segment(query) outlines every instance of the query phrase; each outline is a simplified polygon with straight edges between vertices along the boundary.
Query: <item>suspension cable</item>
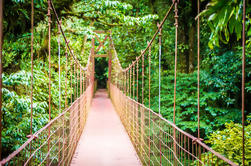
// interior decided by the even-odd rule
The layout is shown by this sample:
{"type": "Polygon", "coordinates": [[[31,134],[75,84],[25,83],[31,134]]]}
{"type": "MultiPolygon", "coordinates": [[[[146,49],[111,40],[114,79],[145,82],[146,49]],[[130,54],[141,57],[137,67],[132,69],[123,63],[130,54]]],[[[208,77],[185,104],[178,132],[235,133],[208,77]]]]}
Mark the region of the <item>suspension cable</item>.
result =
{"type": "Polygon", "coordinates": [[[147,47],[142,51],[141,50],[141,55],[139,57],[143,56],[148,49],[149,49],[150,45],[152,45],[153,42],[158,34],[160,30],[161,27],[162,29],[162,27],[170,13],[175,3],[173,2],[165,16],[159,26],[159,27],[153,36],[153,37],[150,41],[147,47]]]}
{"type": "MultiPolygon", "coordinates": [[[[73,51],[69,45],[69,42],[68,42],[64,32],[62,28],[62,26],[60,22],[60,20],[57,13],[53,3],[52,0],[48,0],[48,3],[50,3],[51,8],[54,13],[56,17],[56,20],[59,26],[61,32],[65,41],[67,47],[70,53],[76,62],[77,63],[81,66],[81,65],[76,56],[75,56],[73,51]]],[[[83,69],[86,70],[86,68],[83,69]]]]}
{"type": "MultiPolygon", "coordinates": [[[[152,38],[145,49],[143,51],[142,49],[140,55],[135,58],[139,60],[147,51],[152,44],[159,32],[162,27],[167,19],[167,18],[169,15],[174,6],[175,2],[179,0],[174,0],[174,1],[171,5],[162,21],[159,26],[159,27],[154,34],[152,38]]],[[[128,67],[124,69],[122,68],[120,62],[119,65],[121,67],[122,71],[130,70],[129,69],[130,66],[128,66],[128,67]]],[[[116,60],[118,60],[117,54],[115,57],[116,60]]],[[[114,47],[113,40],[112,42],[112,46],[114,47]]]]}

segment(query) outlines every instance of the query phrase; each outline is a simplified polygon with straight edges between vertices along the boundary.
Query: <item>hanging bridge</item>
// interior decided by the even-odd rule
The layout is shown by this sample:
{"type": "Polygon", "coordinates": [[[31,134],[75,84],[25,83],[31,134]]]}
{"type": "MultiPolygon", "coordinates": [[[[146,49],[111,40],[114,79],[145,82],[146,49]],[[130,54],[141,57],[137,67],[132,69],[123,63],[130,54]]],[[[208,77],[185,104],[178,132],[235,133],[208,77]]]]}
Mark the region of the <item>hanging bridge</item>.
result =
{"type": "MultiPolygon", "coordinates": [[[[94,166],[111,165],[127,165],[125,166],[147,165],[231,165],[235,166],[236,164],[213,150],[200,139],[199,132],[199,120],[198,123],[198,136],[195,137],[177,127],[175,123],[177,57],[178,23],[178,11],[177,9],[178,1],[174,1],[163,20],[159,25],[152,39],[138,57],[126,68],[122,68],[117,55],[110,31],[95,31],[95,38],[92,39],[92,46],[86,67],[82,66],[73,52],[65,35],[59,18],[51,0],[48,0],[49,54],[49,119],[49,123],[35,133],[32,132],[33,99],[31,94],[31,132],[26,142],[6,158],[0,162],[1,165],[85,165],[94,166]],[[174,8],[175,44],[174,96],[174,112],[173,123],[162,117],[160,110],[151,110],[151,49],[156,42],[159,46],[159,59],[161,62],[161,34],[162,28],[169,14],[174,8]],[[60,34],[64,37],[66,62],[64,67],[65,73],[65,94],[63,94],[65,102],[65,109],[56,118],[51,119],[51,49],[50,41],[51,39],[51,15],[54,14],[58,25],[60,34]],[[107,90],[96,90],[95,77],[95,57],[101,57],[108,58],[108,73],[107,90]],[[104,46],[105,40],[110,44],[106,54],[98,54],[100,48],[104,46]],[[103,42],[97,34],[102,34],[106,36],[103,42]],[[71,98],[68,104],[67,93],[71,93],[71,98]],[[67,89],[67,82],[70,81],[71,89],[67,89]],[[97,47],[95,44],[95,39],[100,43],[97,47]]],[[[32,32],[31,57],[32,65],[31,70],[33,78],[33,30],[34,6],[32,6],[32,32]]],[[[199,92],[198,94],[198,121],[199,119],[199,92]]],[[[198,68],[198,91],[199,89],[199,66],[198,68]]],[[[159,80],[159,94],[160,92],[161,83],[159,80]]],[[[59,42],[59,55],[60,53],[60,39],[59,42]]],[[[200,61],[198,55],[198,67],[200,61]]],[[[159,75],[160,76],[161,67],[160,66],[159,75]]]]}

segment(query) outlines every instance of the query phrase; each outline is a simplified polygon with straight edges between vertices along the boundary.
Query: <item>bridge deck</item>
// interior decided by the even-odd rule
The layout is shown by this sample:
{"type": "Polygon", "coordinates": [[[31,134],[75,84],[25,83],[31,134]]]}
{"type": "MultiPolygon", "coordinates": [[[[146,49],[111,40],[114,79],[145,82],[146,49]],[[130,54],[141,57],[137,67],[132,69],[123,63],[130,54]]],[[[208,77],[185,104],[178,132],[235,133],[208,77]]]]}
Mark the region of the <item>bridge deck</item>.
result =
{"type": "Polygon", "coordinates": [[[118,116],[115,111],[110,99],[109,99],[105,90],[98,90],[95,95],[93,99],[91,108],[84,131],[81,137],[79,142],[71,164],[73,166],[78,166],[82,165],[87,166],[137,166],[141,165],[135,150],[118,116]]]}

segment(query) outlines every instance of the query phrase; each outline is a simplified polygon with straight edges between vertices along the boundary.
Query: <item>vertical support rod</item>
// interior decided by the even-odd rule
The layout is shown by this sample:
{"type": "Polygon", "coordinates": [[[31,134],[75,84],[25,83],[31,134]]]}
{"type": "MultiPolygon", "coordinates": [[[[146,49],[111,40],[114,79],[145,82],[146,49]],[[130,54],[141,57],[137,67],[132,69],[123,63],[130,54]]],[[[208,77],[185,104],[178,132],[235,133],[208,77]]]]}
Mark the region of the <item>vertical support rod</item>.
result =
{"type": "Polygon", "coordinates": [[[2,53],[3,47],[2,49],[3,43],[3,1],[5,0],[0,0],[0,159],[1,161],[2,147],[2,138],[1,140],[2,136],[2,71],[3,73],[2,68],[2,53]]]}
{"type": "Polygon", "coordinates": [[[32,132],[33,112],[33,50],[34,34],[34,0],[32,0],[31,3],[31,11],[32,9],[31,14],[31,91],[30,96],[31,108],[31,112],[30,115],[31,113],[30,117],[31,115],[30,128],[30,136],[34,133],[32,132]]]}
{"type": "Polygon", "coordinates": [[[76,64],[76,82],[77,80],[76,87],[76,100],[79,96],[79,66],[80,65],[76,64]]]}
{"type": "Polygon", "coordinates": [[[133,98],[135,101],[135,63],[134,62],[132,67],[133,69],[133,98]]]}
{"type": "Polygon", "coordinates": [[[162,40],[162,29],[159,25],[158,23],[159,33],[159,114],[161,117],[161,110],[160,112],[161,106],[161,57],[162,51],[161,53],[162,47],[161,46],[162,42],[161,44],[162,40]]]}
{"type": "MultiPolygon", "coordinates": [[[[65,52],[66,62],[66,74],[65,78],[66,76],[65,81],[65,109],[66,109],[68,104],[67,101],[67,81],[68,67],[68,54],[69,53],[65,52]]],[[[63,148],[62,156],[63,164],[64,162],[64,157],[65,155],[64,156],[65,148],[64,150],[65,140],[65,133],[64,132],[65,128],[64,130],[65,122],[65,115],[63,115],[63,146],[62,150],[63,148]]]]}
{"type": "Polygon", "coordinates": [[[246,0],[243,0],[243,22],[242,39],[242,165],[245,166],[245,116],[244,118],[245,114],[245,33],[246,13],[246,0]]]}
{"type": "Polygon", "coordinates": [[[130,93],[129,89],[130,85],[129,87],[130,76],[129,78],[129,73],[130,69],[128,67],[127,74],[127,96],[129,96],[129,91],[130,93]]]}
{"type": "Polygon", "coordinates": [[[83,71],[83,93],[85,93],[85,71],[83,71]]]}
{"type": "Polygon", "coordinates": [[[137,96],[137,102],[139,102],[139,97],[138,99],[139,95],[138,97],[139,87],[139,65],[138,58],[136,58],[136,62],[137,74],[137,79],[136,77],[137,81],[137,93],[136,91],[137,95],[136,98],[137,96]]]}
{"type": "Polygon", "coordinates": [[[128,70],[126,70],[126,93],[125,93],[127,97],[128,95],[128,70]]]}
{"type": "MultiPolygon", "coordinates": [[[[136,99],[137,103],[139,101],[138,97],[140,96],[138,96],[139,88],[139,82],[138,78],[139,80],[139,74],[138,76],[139,72],[139,69],[138,58],[136,58],[136,82],[137,80],[136,87],[137,85],[136,94],[137,101],[136,99]]],[[[140,133],[139,128],[139,115],[138,117],[139,113],[139,108],[140,108],[138,104],[136,104],[137,108],[136,109],[136,118],[137,124],[136,122],[137,127],[136,125],[137,139],[137,143],[141,142],[138,140],[140,140],[139,135],[139,131],[140,133]]],[[[142,150],[140,150],[140,151],[142,155],[142,150]]],[[[141,145],[142,147],[142,142],[141,145]]]]}
{"type": "Polygon", "coordinates": [[[65,109],[66,109],[68,104],[67,101],[67,81],[68,67],[68,55],[67,50],[65,53],[66,61],[65,67],[66,65],[65,69],[66,71],[66,75],[65,78],[66,76],[65,81],[65,109]]]}
{"type": "MultiPolygon", "coordinates": [[[[157,26],[159,29],[159,116],[161,116],[161,54],[162,54],[161,50],[162,50],[161,46],[162,42],[161,44],[162,40],[162,26],[161,28],[159,24],[157,24],[157,26]]],[[[162,154],[161,147],[162,149],[161,145],[162,147],[161,140],[160,141],[159,139],[160,158],[160,165],[162,165],[162,154]]],[[[160,123],[160,119],[159,122],[159,129],[161,128],[160,123]]],[[[160,133],[160,140],[161,139],[161,135],[160,133]]],[[[159,130],[160,132],[161,133],[161,130],[159,130]]]]}
{"type": "MultiPolygon", "coordinates": [[[[142,100],[141,102],[144,106],[144,53],[142,56],[142,100]]],[[[143,51],[142,50],[142,52],[143,52],[143,51]]]]}
{"type": "Polygon", "coordinates": [[[80,66],[80,97],[82,94],[82,70],[80,66]]]}
{"type": "MultiPolygon", "coordinates": [[[[126,98],[127,84],[127,73],[128,72],[124,71],[124,99],[126,98]]],[[[127,100],[123,100],[124,104],[123,108],[125,111],[124,110],[123,115],[124,117],[123,118],[125,124],[126,121],[126,113],[125,115],[126,111],[126,101],[127,100]]]]}
{"type": "MultiPolygon", "coordinates": [[[[149,83],[148,81],[149,87],[148,86],[149,91],[148,98],[149,102],[148,100],[149,104],[149,111],[148,109],[149,117],[149,125],[148,123],[149,127],[149,135],[148,137],[149,141],[148,139],[149,143],[148,141],[149,151],[149,164],[150,166],[151,154],[151,116],[150,112],[151,106],[150,100],[151,94],[151,44],[149,47],[149,56],[148,54],[149,62],[149,83]]],[[[149,42],[148,45],[150,44],[149,42]]]]}
{"type": "MultiPolygon", "coordinates": [[[[136,119],[135,117],[136,113],[136,109],[134,101],[133,103],[133,112],[132,110],[133,116],[133,133],[134,131],[133,137],[135,143],[137,139],[136,137],[137,133],[136,132],[136,119]]],[[[135,62],[133,62],[132,65],[132,78],[133,76],[132,81],[132,87],[133,85],[132,89],[133,93],[132,91],[133,95],[132,93],[132,99],[135,100],[135,62]]]]}
{"type": "MultiPolygon", "coordinates": [[[[197,138],[200,139],[200,19],[199,15],[200,11],[200,0],[197,0],[197,16],[198,14],[197,23],[197,92],[198,90],[197,95],[197,107],[198,129],[197,138]]],[[[200,144],[198,148],[199,156],[199,161],[201,158],[201,148],[200,144]]],[[[199,165],[201,165],[200,162],[199,165]]]]}
{"type": "Polygon", "coordinates": [[[130,76],[129,80],[130,78],[129,87],[130,85],[129,90],[129,97],[132,98],[132,66],[131,64],[129,70],[130,76]]]}
{"type": "Polygon", "coordinates": [[[197,108],[198,118],[197,116],[198,120],[198,140],[200,137],[200,19],[199,15],[200,11],[200,0],[198,0],[197,3],[198,12],[197,15],[198,13],[197,24],[197,88],[198,92],[197,97],[197,106],[198,104],[197,108]]]}
{"type": "Polygon", "coordinates": [[[75,101],[77,96],[76,82],[77,77],[76,76],[76,64],[75,60],[73,60],[74,72],[73,76],[74,74],[74,86],[73,84],[74,90],[74,96],[73,101],[75,101]]]}
{"type": "Polygon", "coordinates": [[[149,56],[148,54],[149,62],[149,80],[148,84],[149,82],[149,88],[148,86],[149,93],[148,97],[149,101],[149,108],[150,110],[151,102],[150,104],[151,90],[151,45],[149,48],[149,56]]]}
{"type": "Polygon", "coordinates": [[[59,74],[59,113],[61,109],[61,77],[60,79],[61,73],[61,66],[60,62],[61,64],[60,59],[61,61],[60,52],[60,28],[58,24],[58,66],[59,72],[58,70],[59,74]]]}
{"type": "Polygon", "coordinates": [[[92,73],[91,78],[92,83],[94,83],[94,78],[95,64],[95,58],[94,60],[95,52],[95,40],[93,37],[92,41],[91,56],[92,68],[92,72],[91,75],[92,73]]]}
{"type": "Polygon", "coordinates": [[[48,15],[47,13],[48,17],[48,35],[49,39],[48,46],[49,62],[49,120],[51,120],[51,12],[50,14],[51,7],[51,3],[50,1],[52,0],[48,0],[48,15]]]}
{"type": "Polygon", "coordinates": [[[125,79],[126,81],[125,77],[125,73],[126,72],[122,71],[123,75],[123,91],[125,94],[125,79]]]}
{"type": "Polygon", "coordinates": [[[173,122],[175,125],[175,121],[176,107],[176,88],[177,72],[177,60],[178,44],[178,14],[177,3],[175,0],[175,17],[174,15],[175,19],[175,25],[174,23],[175,27],[175,62],[174,77],[174,108],[173,112],[174,110],[173,117],[173,122]]]}
{"type": "MultiPolygon", "coordinates": [[[[79,98],[78,100],[79,96],[79,72],[80,74],[79,69],[80,68],[78,64],[76,64],[76,74],[77,78],[75,79],[77,79],[76,90],[77,93],[76,94],[77,98],[76,99],[78,102],[77,108],[78,108],[77,113],[78,127],[77,125],[78,129],[78,134],[80,131],[80,111],[79,98]]],[[[79,135],[77,135],[77,140],[75,141],[78,141],[79,137],[79,135]]]]}
{"type": "MultiPolygon", "coordinates": [[[[72,92],[72,74],[73,72],[72,69],[73,71],[72,67],[73,63],[72,56],[70,56],[71,60],[70,69],[70,88],[72,92]]],[[[72,99],[73,101],[72,97],[73,95],[71,91],[71,105],[72,103],[72,99]]]]}
{"type": "MultiPolygon", "coordinates": [[[[58,23],[58,68],[59,84],[59,108],[58,108],[60,113],[61,110],[61,68],[60,59],[61,61],[60,54],[60,28],[58,23]]],[[[60,163],[60,156],[61,158],[60,154],[61,152],[60,150],[61,146],[61,142],[59,140],[58,147],[58,160],[60,163]]],[[[59,132],[59,137],[61,137],[60,135],[62,134],[59,132]]]]}
{"type": "Polygon", "coordinates": [[[108,54],[109,58],[108,63],[108,87],[110,87],[111,77],[111,73],[112,65],[111,67],[112,63],[112,56],[111,51],[113,46],[112,45],[111,34],[108,35],[110,35],[109,38],[109,49],[108,54]]]}
{"type": "MultiPolygon", "coordinates": [[[[48,19],[48,38],[49,36],[48,46],[49,62],[49,121],[51,121],[51,12],[50,14],[51,6],[51,0],[48,0],[48,15],[47,13],[48,19]]],[[[50,128],[49,126],[48,133],[48,153],[49,153],[50,149],[50,128]]],[[[50,160],[49,161],[50,155],[48,154],[47,163],[48,164],[50,160]]]]}
{"type": "MultiPolygon", "coordinates": [[[[173,119],[173,123],[175,124],[176,108],[176,88],[177,72],[177,61],[178,45],[178,4],[177,0],[173,0],[173,1],[175,5],[175,11],[174,9],[175,14],[174,19],[175,17],[175,25],[174,23],[175,27],[175,61],[174,82],[174,102],[173,119]]],[[[176,130],[177,129],[173,128],[173,132],[174,146],[174,156],[178,155],[177,154],[176,149],[176,142],[175,144],[176,138],[176,130]]],[[[177,165],[177,162],[175,158],[174,161],[174,165],[177,165]]]]}

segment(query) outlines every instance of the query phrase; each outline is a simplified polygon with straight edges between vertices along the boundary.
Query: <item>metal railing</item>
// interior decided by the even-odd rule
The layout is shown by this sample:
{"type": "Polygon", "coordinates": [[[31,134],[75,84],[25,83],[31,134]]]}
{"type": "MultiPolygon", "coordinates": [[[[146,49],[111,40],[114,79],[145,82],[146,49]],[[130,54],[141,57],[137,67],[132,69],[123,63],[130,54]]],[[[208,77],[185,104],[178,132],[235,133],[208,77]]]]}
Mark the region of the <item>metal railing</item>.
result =
{"type": "Polygon", "coordinates": [[[21,147],[10,155],[5,159],[1,161],[0,165],[11,165],[15,166],[22,165],[69,165],[84,127],[93,95],[94,85],[92,82],[87,88],[83,94],[73,102],[71,106],[41,129],[35,133],[34,133],[32,137],[27,140],[21,147]]]}
{"type": "Polygon", "coordinates": [[[110,94],[112,101],[121,120],[125,127],[136,150],[141,160],[143,165],[152,165],[150,166],[158,165],[201,165],[206,166],[213,165],[229,165],[236,166],[236,164],[219,154],[203,143],[195,137],[183,131],[175,125],[150,109],[138,102],[125,95],[117,86],[111,83],[110,86],[110,94]]]}

